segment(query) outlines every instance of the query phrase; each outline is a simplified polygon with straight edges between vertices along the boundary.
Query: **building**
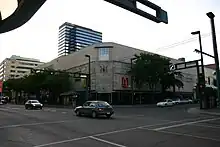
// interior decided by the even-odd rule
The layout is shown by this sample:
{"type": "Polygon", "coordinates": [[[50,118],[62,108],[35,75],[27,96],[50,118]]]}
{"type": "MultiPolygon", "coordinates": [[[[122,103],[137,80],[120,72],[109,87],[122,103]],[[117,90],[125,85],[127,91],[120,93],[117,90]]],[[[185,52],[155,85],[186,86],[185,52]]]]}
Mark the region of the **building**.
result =
{"type": "Polygon", "coordinates": [[[30,73],[30,69],[33,69],[43,63],[39,61],[40,60],[30,58],[26,58],[14,55],[13,55],[9,58],[7,58],[0,63],[0,81],[5,81],[11,78],[19,78],[30,73]]]}
{"type": "Polygon", "coordinates": [[[93,44],[102,42],[102,33],[91,29],[76,25],[66,22],[60,26],[59,29],[58,49],[58,56],[68,55],[69,54],[77,51],[83,48],[93,44]]]}
{"type": "MultiPolygon", "coordinates": [[[[108,101],[113,104],[131,104],[132,101],[131,96],[131,78],[128,73],[131,67],[130,60],[135,54],[146,53],[152,54],[152,53],[134,48],[114,43],[102,43],[98,44],[95,44],[84,49],[74,53],[67,56],[58,57],[50,62],[41,65],[37,68],[52,68],[56,70],[65,70],[70,72],[74,72],[89,73],[88,64],[88,58],[85,57],[85,55],[90,55],[91,59],[91,88],[92,92],[96,99],[100,99],[108,101]]],[[[182,80],[184,84],[184,87],[178,89],[176,86],[176,92],[187,95],[192,95],[194,86],[197,81],[197,72],[196,68],[191,68],[182,70],[183,76],[182,80]]],[[[134,103],[140,104],[141,103],[150,103],[152,95],[152,92],[147,85],[141,89],[139,89],[134,86],[135,98],[134,103]]],[[[81,87],[82,88],[85,84],[77,79],[77,83],[75,80],[75,90],[81,87]]],[[[161,92],[161,88],[159,84],[153,93],[154,97],[156,92],[159,95],[161,92]]],[[[185,61],[174,59],[170,59],[173,64],[180,63],[185,61]]]]}

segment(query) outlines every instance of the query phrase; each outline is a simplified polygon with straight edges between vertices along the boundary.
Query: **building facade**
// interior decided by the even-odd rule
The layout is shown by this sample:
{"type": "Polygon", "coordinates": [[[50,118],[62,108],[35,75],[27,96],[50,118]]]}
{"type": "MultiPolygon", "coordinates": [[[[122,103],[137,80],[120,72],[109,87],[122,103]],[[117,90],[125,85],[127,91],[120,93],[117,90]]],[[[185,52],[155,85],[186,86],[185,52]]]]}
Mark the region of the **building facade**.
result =
{"type": "MultiPolygon", "coordinates": [[[[56,70],[66,70],[70,72],[74,72],[89,73],[88,58],[85,57],[86,54],[91,56],[91,89],[94,94],[96,99],[100,99],[108,101],[114,104],[132,104],[131,93],[131,78],[128,72],[131,66],[130,60],[136,54],[144,53],[153,54],[146,51],[114,43],[100,43],[87,47],[80,51],[69,55],[57,58],[53,60],[38,67],[39,68],[52,68],[56,70]]],[[[196,68],[188,68],[181,71],[183,75],[182,82],[184,83],[184,87],[178,89],[176,86],[176,92],[179,93],[191,95],[193,93],[193,89],[197,81],[197,72],[196,68]]],[[[159,94],[161,93],[161,88],[159,84],[156,88],[154,92],[151,91],[148,85],[146,85],[140,89],[134,85],[134,92],[135,98],[133,101],[138,104],[146,103],[150,103],[152,95],[159,94]]],[[[76,89],[85,86],[84,81],[75,81],[76,89]]],[[[170,59],[173,64],[182,63],[182,59],[180,60],[174,59],[170,59]]]]}
{"type": "Polygon", "coordinates": [[[83,48],[93,44],[102,42],[102,33],[91,29],[76,25],[66,22],[60,26],[59,29],[58,49],[58,56],[68,55],[69,54],[77,51],[83,48]]]}
{"type": "Polygon", "coordinates": [[[7,58],[0,63],[0,81],[5,81],[12,78],[19,78],[24,76],[30,74],[31,69],[32,69],[38,66],[43,63],[36,59],[28,58],[26,58],[18,56],[13,55],[9,58],[7,58]]]}

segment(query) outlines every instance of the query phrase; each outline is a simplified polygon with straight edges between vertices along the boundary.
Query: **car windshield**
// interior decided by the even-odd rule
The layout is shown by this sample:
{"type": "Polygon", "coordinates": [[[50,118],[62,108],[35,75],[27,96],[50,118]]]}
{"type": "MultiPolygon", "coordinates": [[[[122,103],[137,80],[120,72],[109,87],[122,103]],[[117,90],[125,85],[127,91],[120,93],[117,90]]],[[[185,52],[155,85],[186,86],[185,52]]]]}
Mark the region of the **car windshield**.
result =
{"type": "Polygon", "coordinates": [[[31,103],[39,103],[39,101],[37,100],[32,100],[31,103]]]}
{"type": "Polygon", "coordinates": [[[109,106],[111,105],[106,102],[97,102],[97,106],[101,107],[105,106],[109,106]]]}

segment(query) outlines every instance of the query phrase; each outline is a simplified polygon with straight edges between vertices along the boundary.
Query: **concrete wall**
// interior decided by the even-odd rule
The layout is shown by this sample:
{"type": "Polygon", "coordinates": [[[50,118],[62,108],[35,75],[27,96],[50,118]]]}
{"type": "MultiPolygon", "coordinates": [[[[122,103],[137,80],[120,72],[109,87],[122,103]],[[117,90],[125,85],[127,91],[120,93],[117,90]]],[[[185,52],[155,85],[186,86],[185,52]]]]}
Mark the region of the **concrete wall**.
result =
{"type": "MultiPolygon", "coordinates": [[[[149,53],[149,52],[129,47],[114,43],[102,43],[100,44],[96,44],[69,55],[57,58],[48,63],[38,67],[41,68],[50,67],[55,69],[66,70],[68,69],[73,72],[77,72],[88,73],[88,58],[85,57],[85,54],[90,54],[92,62],[91,67],[91,89],[103,93],[107,93],[113,90],[129,90],[130,87],[123,89],[121,85],[121,79],[123,76],[129,78],[129,85],[131,85],[131,80],[127,72],[130,68],[130,59],[136,54],[145,53],[149,53]],[[99,48],[109,48],[109,60],[103,61],[99,61],[99,48]],[[104,71],[100,70],[104,67],[106,70],[104,71]]],[[[192,92],[194,86],[196,82],[197,78],[196,68],[187,69],[181,70],[184,76],[183,78],[184,88],[178,89],[178,87],[176,91],[192,92]]],[[[169,58],[173,64],[183,62],[183,61],[169,58]]],[[[149,89],[146,84],[145,90],[149,89]]],[[[161,88],[157,85],[157,89],[161,88]]]]}

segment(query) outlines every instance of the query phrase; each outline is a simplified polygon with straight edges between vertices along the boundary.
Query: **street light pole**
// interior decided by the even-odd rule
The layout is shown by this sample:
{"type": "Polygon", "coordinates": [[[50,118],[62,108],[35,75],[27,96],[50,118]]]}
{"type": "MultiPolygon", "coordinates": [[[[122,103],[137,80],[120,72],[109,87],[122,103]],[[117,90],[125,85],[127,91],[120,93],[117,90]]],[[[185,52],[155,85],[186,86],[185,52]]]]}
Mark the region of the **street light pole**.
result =
{"type": "Polygon", "coordinates": [[[85,57],[87,57],[89,61],[89,72],[88,77],[89,75],[88,81],[88,85],[89,99],[91,96],[91,56],[89,55],[85,55],[85,57]]]}
{"type": "MultiPolygon", "coordinates": [[[[132,100],[132,106],[134,103],[134,79],[132,73],[131,76],[131,90],[132,98],[131,96],[132,100]]],[[[133,68],[133,60],[137,59],[135,58],[131,58],[130,60],[131,68],[131,72],[133,68]]]]}
{"type": "Polygon", "coordinates": [[[211,23],[212,37],[213,44],[213,48],[215,60],[216,69],[216,73],[217,89],[217,94],[219,102],[220,102],[220,83],[219,79],[220,80],[219,65],[219,60],[217,46],[216,36],[215,25],[214,19],[215,15],[211,12],[208,12],[207,15],[210,19],[211,23]]]}

